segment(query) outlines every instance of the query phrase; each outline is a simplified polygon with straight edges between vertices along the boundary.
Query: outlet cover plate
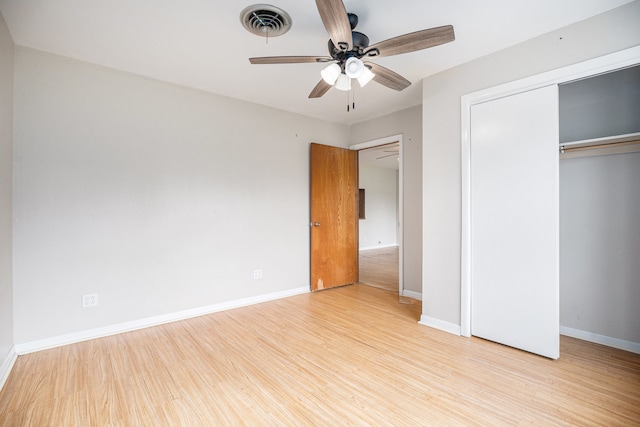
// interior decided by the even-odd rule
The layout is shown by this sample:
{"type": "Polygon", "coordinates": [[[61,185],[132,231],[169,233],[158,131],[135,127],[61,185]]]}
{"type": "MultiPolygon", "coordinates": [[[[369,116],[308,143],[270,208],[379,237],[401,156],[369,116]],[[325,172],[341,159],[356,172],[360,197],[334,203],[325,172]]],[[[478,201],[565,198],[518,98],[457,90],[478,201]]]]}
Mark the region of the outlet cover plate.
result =
{"type": "Polygon", "coordinates": [[[97,306],[98,304],[98,294],[84,294],[86,295],[82,295],[82,307],[90,307],[97,306]]]}

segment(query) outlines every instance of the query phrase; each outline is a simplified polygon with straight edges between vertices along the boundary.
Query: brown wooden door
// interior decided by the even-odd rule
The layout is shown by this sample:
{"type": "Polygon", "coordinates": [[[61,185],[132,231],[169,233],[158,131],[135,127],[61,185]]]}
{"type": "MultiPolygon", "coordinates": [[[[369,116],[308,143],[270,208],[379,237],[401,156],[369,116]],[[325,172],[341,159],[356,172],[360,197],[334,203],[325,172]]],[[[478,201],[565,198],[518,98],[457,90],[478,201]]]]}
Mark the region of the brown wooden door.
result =
{"type": "Polygon", "coordinates": [[[357,151],[311,143],[310,179],[311,243],[311,290],[316,291],[358,282],[358,156],[357,151]]]}

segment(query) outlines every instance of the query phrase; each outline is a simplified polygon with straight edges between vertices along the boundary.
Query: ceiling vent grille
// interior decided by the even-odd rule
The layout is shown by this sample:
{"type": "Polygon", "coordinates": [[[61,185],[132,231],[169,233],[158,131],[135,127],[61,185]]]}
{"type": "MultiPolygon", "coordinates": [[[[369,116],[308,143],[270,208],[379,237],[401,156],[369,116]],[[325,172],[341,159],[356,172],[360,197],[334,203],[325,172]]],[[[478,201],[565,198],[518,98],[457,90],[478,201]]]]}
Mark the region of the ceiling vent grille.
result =
{"type": "Polygon", "coordinates": [[[248,7],[243,10],[240,15],[241,22],[246,29],[253,34],[261,36],[275,37],[285,34],[291,27],[292,21],[289,15],[283,10],[274,6],[265,4],[257,4],[248,7]]]}

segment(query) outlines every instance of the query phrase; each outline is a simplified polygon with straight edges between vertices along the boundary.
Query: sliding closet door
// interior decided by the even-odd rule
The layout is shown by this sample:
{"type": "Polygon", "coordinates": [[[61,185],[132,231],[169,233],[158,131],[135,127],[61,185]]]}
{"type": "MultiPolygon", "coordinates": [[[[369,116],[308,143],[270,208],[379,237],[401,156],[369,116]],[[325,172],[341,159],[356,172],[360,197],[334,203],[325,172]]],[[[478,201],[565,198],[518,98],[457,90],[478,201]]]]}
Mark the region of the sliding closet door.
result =
{"type": "Polygon", "coordinates": [[[473,335],[555,359],[559,357],[559,186],[558,113],[557,86],[551,86],[471,106],[471,331],[473,335]]]}

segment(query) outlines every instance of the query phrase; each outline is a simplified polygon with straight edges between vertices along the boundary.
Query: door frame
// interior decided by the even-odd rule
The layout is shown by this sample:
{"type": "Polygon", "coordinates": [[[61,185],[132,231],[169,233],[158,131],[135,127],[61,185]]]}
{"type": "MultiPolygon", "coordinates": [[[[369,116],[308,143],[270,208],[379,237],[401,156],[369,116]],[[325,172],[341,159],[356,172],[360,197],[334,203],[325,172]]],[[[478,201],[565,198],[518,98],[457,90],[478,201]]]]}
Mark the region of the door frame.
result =
{"type": "Polygon", "coordinates": [[[398,207],[398,245],[399,249],[398,270],[398,291],[400,296],[405,296],[403,276],[403,254],[404,250],[403,245],[403,217],[403,204],[404,197],[403,174],[403,134],[398,134],[348,146],[349,149],[357,151],[369,148],[385,145],[396,142],[399,142],[399,158],[398,181],[398,207]]]}
{"type": "Polygon", "coordinates": [[[638,64],[640,60],[640,45],[596,58],[494,87],[467,94],[461,97],[461,269],[460,300],[461,304],[460,335],[467,337],[471,337],[471,294],[472,290],[471,271],[471,245],[470,241],[471,229],[471,124],[470,116],[471,106],[477,104],[547,86],[559,84],[638,64]]]}

